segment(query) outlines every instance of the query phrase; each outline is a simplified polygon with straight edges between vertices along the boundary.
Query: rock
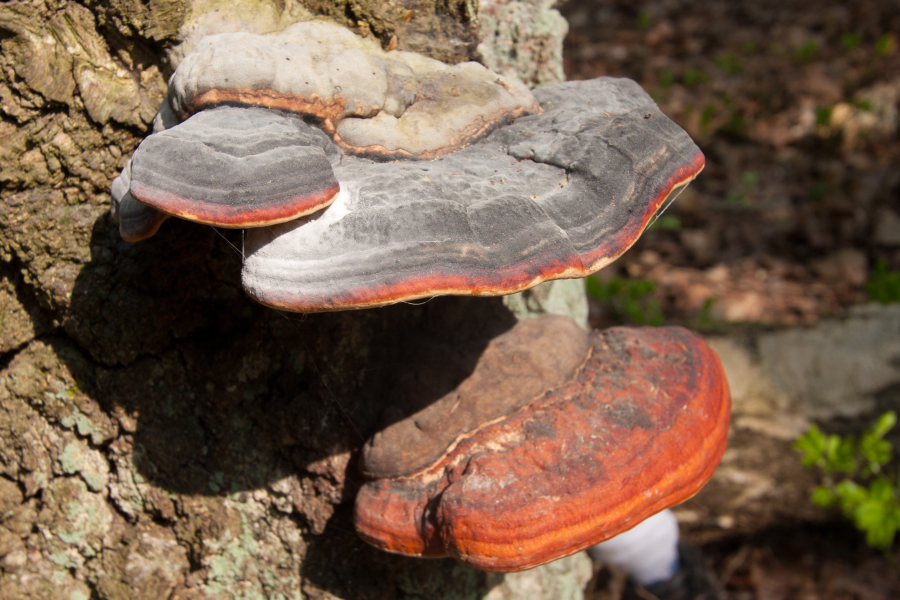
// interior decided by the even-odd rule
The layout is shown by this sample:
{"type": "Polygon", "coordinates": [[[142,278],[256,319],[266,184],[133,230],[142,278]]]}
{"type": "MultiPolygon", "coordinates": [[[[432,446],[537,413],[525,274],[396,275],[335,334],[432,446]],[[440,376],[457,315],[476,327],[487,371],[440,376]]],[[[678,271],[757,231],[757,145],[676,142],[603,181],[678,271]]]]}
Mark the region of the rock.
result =
{"type": "Polygon", "coordinates": [[[701,540],[766,528],[807,519],[828,519],[832,514],[814,506],[808,498],[818,481],[818,472],[802,469],[798,455],[790,446],[814,421],[822,428],[857,433],[887,408],[900,409],[900,306],[871,304],[855,307],[845,319],[823,321],[814,326],[773,331],[746,329],[726,335],[711,335],[706,338],[721,358],[733,397],[732,422],[728,450],[707,488],[675,510],[685,529],[701,540]]]}
{"type": "Polygon", "coordinates": [[[483,600],[517,600],[521,599],[538,600],[581,600],[584,596],[583,591],[592,574],[592,563],[587,554],[583,552],[528,571],[501,576],[496,574],[489,576],[488,582],[497,581],[496,585],[484,596],[483,600]]]}

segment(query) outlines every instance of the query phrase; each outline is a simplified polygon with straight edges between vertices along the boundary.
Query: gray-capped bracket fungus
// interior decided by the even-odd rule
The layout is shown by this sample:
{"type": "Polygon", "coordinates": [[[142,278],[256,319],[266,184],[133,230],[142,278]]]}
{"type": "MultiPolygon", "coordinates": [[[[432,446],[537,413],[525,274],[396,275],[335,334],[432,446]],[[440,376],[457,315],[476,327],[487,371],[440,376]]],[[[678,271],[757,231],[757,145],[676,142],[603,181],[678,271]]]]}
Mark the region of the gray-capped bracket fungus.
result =
{"type": "Polygon", "coordinates": [[[524,83],[498,75],[478,63],[468,62],[452,66],[415,53],[383,50],[374,38],[363,38],[327,20],[296,23],[279,32],[262,35],[242,32],[205,36],[179,65],[169,83],[169,102],[175,114],[182,120],[204,109],[225,103],[281,109],[315,120],[345,153],[387,160],[403,158],[429,159],[460,149],[519,116],[540,110],[536,101],[524,83]]]}
{"type": "Polygon", "coordinates": [[[194,222],[229,228],[252,228],[289,221],[322,209],[334,200],[340,188],[331,165],[341,160],[341,153],[321,130],[306,123],[297,116],[262,108],[239,108],[223,106],[200,112],[178,125],[147,137],[132,156],[130,194],[144,204],[163,213],[194,222]]]}
{"type": "MultiPolygon", "coordinates": [[[[718,357],[698,336],[682,328],[616,328],[586,333],[567,317],[547,316],[524,320],[488,343],[466,379],[428,405],[387,427],[364,445],[361,470],[368,479],[356,497],[354,521],[359,535],[370,544],[390,552],[423,557],[452,556],[473,567],[491,571],[520,571],[567,556],[625,531],[646,518],[695,494],[710,478],[726,447],[731,396],[718,357]]],[[[398,388],[390,397],[395,402],[420,394],[431,397],[428,383],[442,380],[428,375],[435,367],[426,360],[410,363],[409,381],[419,383],[419,390],[398,388]]]]}
{"type": "MultiPolygon", "coordinates": [[[[373,39],[362,39],[342,27],[323,21],[299,23],[273,34],[228,33],[205,37],[177,68],[170,81],[170,93],[159,115],[168,112],[184,122],[146,139],[133,156],[130,196],[163,213],[200,223],[233,228],[258,227],[291,220],[323,208],[333,201],[339,186],[317,146],[324,149],[333,165],[344,151],[379,160],[432,158],[465,146],[523,114],[541,110],[529,90],[521,83],[497,75],[475,62],[452,66],[409,52],[384,52],[373,39]],[[332,137],[339,151],[319,132],[301,119],[309,120],[332,137]],[[245,111],[220,104],[246,106],[245,111]]],[[[128,234],[130,239],[142,239],[156,232],[149,227],[128,234]]],[[[150,210],[135,206],[144,222],[152,222],[150,210]]]]}
{"type": "Polygon", "coordinates": [[[468,147],[429,161],[383,162],[347,155],[333,168],[342,190],[331,207],[314,215],[271,227],[247,231],[242,279],[247,294],[265,305],[290,311],[313,312],[371,307],[441,295],[502,295],[514,293],[552,279],[585,277],[613,261],[633,244],[660,209],[668,204],[703,169],[704,155],[683,130],[661,113],[651,98],[633,80],[604,78],[587,81],[575,81],[534,90],[543,114],[522,117],[468,147]]]}

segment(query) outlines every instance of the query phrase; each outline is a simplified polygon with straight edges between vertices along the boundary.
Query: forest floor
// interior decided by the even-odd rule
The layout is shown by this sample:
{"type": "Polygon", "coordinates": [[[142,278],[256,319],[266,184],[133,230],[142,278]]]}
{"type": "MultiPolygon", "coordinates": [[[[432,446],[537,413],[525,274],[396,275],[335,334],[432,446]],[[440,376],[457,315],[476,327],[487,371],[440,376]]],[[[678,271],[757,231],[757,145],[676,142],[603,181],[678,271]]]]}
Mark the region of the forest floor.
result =
{"type": "MultiPolygon", "coordinates": [[[[690,133],[707,156],[706,169],[631,250],[592,283],[591,324],[605,326],[619,322],[679,323],[701,327],[721,327],[731,323],[761,323],[774,326],[809,325],[890,290],[890,272],[900,270],[900,148],[897,125],[900,90],[900,2],[893,0],[834,2],[819,0],[757,0],[749,3],[724,0],[570,0],[560,8],[571,25],[565,48],[565,69],[569,80],[618,75],[635,79],[655,98],[663,111],[690,133]]],[[[868,549],[850,526],[798,524],[795,530],[782,530],[705,545],[703,549],[731,599],[747,600],[900,598],[900,571],[881,555],[868,549]]],[[[614,598],[618,591],[597,590],[595,598],[614,598]]]]}

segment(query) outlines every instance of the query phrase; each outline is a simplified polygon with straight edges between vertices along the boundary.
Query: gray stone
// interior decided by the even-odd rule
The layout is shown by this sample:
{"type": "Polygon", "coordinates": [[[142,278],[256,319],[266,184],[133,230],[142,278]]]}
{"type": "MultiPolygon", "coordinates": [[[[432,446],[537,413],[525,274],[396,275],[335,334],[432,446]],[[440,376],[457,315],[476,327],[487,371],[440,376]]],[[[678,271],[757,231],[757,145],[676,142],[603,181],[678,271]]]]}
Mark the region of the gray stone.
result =
{"type": "Polygon", "coordinates": [[[817,471],[802,468],[799,454],[792,449],[792,443],[814,422],[825,429],[856,433],[887,408],[900,409],[900,305],[869,304],[852,308],[846,318],[822,321],[815,326],[774,331],[738,330],[728,334],[717,334],[706,337],[721,359],[733,396],[731,429],[728,448],[717,471],[705,489],[675,511],[686,529],[705,539],[766,528],[809,519],[826,519],[834,515],[810,503],[809,495],[820,480],[817,471]]]}

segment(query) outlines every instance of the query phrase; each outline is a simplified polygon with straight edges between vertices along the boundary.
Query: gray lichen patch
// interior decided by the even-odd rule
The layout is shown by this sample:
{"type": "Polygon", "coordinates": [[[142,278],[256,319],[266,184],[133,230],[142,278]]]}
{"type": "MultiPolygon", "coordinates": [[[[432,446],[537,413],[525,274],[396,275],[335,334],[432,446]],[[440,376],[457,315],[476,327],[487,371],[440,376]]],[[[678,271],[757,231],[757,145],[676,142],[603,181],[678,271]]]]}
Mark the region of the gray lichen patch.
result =
{"type": "Polygon", "coordinates": [[[115,423],[101,408],[86,390],[81,389],[74,373],[90,372],[91,367],[79,351],[66,343],[58,343],[55,348],[43,341],[35,341],[16,356],[5,373],[5,387],[10,394],[28,402],[47,420],[75,433],[95,445],[103,444],[116,436],[118,431],[115,423]]]}
{"type": "Polygon", "coordinates": [[[57,562],[61,566],[79,566],[83,563],[82,559],[96,556],[109,542],[107,535],[112,533],[115,517],[102,495],[91,493],[85,483],[80,478],[63,477],[54,479],[42,494],[43,508],[38,517],[37,526],[51,537],[50,548],[56,550],[57,562]],[[69,551],[76,550],[77,554],[69,551]]]}
{"type": "Polygon", "coordinates": [[[478,0],[478,24],[480,31],[480,42],[477,47],[484,65],[498,73],[517,78],[531,87],[560,83],[566,80],[562,65],[562,42],[568,31],[568,23],[554,7],[560,3],[555,0],[478,0]]]}
{"type": "Polygon", "coordinates": [[[322,21],[295,23],[281,32],[262,36],[248,33],[223,34],[205,37],[181,63],[170,81],[169,103],[181,119],[208,106],[229,102],[289,110],[320,119],[324,128],[345,151],[388,158],[411,157],[430,158],[461,148],[515,117],[539,110],[532,96],[520,81],[498,76],[475,62],[452,66],[409,52],[384,52],[374,40],[361,38],[341,27],[322,21]]]}

